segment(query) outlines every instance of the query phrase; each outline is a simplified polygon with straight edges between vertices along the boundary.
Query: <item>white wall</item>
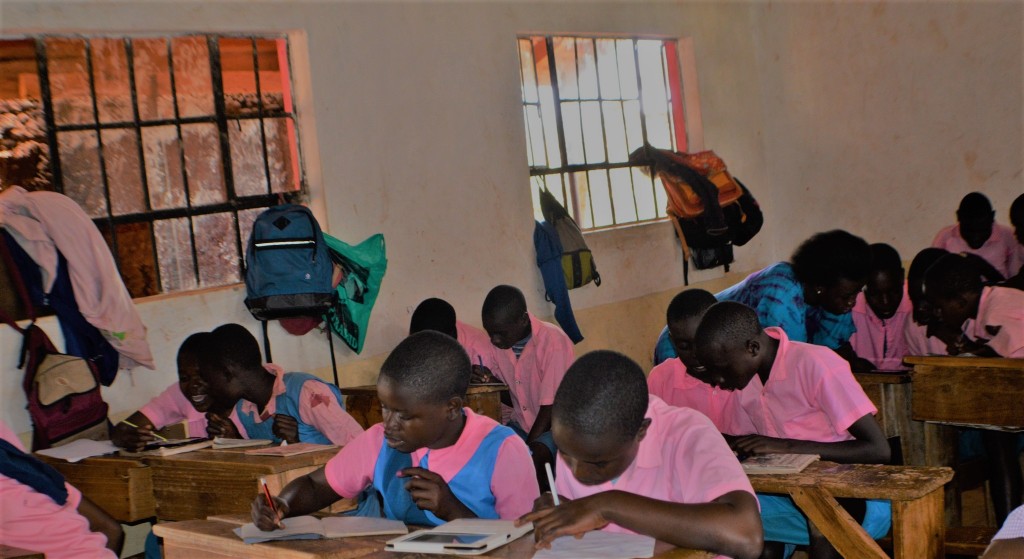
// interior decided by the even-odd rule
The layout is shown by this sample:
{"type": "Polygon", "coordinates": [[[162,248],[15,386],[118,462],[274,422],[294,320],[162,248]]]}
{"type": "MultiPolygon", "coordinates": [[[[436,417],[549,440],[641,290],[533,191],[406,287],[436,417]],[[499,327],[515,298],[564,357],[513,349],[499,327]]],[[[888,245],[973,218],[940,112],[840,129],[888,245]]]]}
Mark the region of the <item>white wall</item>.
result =
{"type": "MultiPolygon", "coordinates": [[[[446,297],[466,320],[479,324],[479,306],[487,290],[499,282],[520,285],[537,315],[550,316],[535,265],[515,37],[523,33],[609,33],[693,38],[699,77],[705,145],[716,150],[755,192],[767,215],[765,228],[752,244],[737,251],[737,270],[751,269],[787,256],[805,236],[825,228],[846,227],[875,241],[902,238],[895,246],[905,252],[927,243],[934,231],[951,220],[958,197],[972,187],[988,190],[1003,217],[1011,195],[1021,191],[1021,3],[861,4],[681,2],[211,2],[5,2],[0,5],[0,24],[5,34],[20,30],[106,32],[303,31],[308,41],[310,86],[298,92],[312,107],[300,115],[303,128],[316,139],[305,144],[307,169],[329,232],[353,243],[380,231],[387,239],[390,263],[362,357],[339,348],[346,384],[370,382],[381,358],[406,332],[409,309],[428,296],[446,297]],[[946,37],[947,50],[935,50],[935,35],[946,37]],[[874,195],[900,192],[878,205],[874,195]],[[960,161],[973,151],[972,172],[960,161]]],[[[605,284],[572,292],[576,309],[620,308],[616,303],[663,295],[682,286],[681,259],[670,225],[663,223],[589,235],[605,284]]],[[[107,395],[115,414],[133,411],[174,378],[174,351],[186,334],[232,320],[257,328],[241,305],[241,290],[224,289],[139,302],[160,371],[121,376],[107,395]]],[[[322,338],[296,339],[274,330],[275,359],[288,367],[327,374],[328,360],[322,338]]],[[[0,332],[0,367],[4,372],[1,418],[20,431],[29,429],[11,356],[17,342],[6,331],[0,332]]],[[[663,310],[637,302],[638,313],[617,313],[618,329],[644,328],[656,332],[663,310]]],[[[583,324],[588,344],[617,343],[617,335],[583,324]]],[[[691,280],[711,279],[718,272],[691,274],[691,280]]]]}

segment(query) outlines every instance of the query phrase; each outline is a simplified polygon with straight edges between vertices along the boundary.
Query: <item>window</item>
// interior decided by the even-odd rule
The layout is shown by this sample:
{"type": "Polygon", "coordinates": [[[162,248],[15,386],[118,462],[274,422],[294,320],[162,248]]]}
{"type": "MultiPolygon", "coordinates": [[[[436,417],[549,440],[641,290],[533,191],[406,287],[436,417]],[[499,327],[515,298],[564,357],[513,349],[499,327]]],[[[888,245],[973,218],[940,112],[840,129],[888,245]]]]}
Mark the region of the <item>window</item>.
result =
{"type": "Polygon", "coordinates": [[[274,35],[246,36],[204,35],[125,37],[46,36],[0,40],[0,163],[0,188],[17,183],[31,190],[54,190],[72,198],[91,216],[106,239],[132,297],[137,297],[241,282],[242,257],[253,220],[264,208],[305,195],[297,138],[286,37],[274,35]]]}
{"type": "Polygon", "coordinates": [[[538,191],[545,187],[563,203],[583,229],[598,229],[665,218],[666,197],[658,179],[647,176],[643,167],[629,165],[628,154],[646,143],[659,148],[686,151],[687,146],[677,45],[675,40],[632,39],[556,36],[531,36],[518,38],[525,131],[535,214],[541,220],[538,191]]]}

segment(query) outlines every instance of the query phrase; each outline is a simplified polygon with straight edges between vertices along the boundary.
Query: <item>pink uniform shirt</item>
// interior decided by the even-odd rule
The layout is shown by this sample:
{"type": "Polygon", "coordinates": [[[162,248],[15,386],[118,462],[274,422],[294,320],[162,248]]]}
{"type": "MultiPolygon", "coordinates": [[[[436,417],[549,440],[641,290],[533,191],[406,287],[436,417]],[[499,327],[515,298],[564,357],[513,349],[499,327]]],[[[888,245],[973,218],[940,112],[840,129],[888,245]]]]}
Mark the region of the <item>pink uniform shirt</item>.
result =
{"type": "Polygon", "coordinates": [[[914,355],[918,356],[931,355],[948,355],[947,345],[937,337],[927,335],[927,326],[917,324],[911,317],[907,322],[904,334],[904,338],[907,348],[907,355],[914,355]]]}
{"type": "Polygon", "coordinates": [[[530,313],[532,335],[518,360],[511,349],[503,350],[494,347],[495,368],[491,372],[509,387],[514,409],[512,419],[529,434],[541,406],[551,405],[557,388],[574,358],[573,343],[558,326],[539,320],[530,313]]]}
{"type": "MultiPolygon", "coordinates": [[[[156,429],[160,429],[166,426],[186,421],[189,437],[207,437],[207,421],[206,414],[195,409],[189,400],[182,392],[179,383],[174,383],[142,407],[139,411],[151,421],[156,429]]],[[[240,432],[244,432],[237,418],[237,413],[232,409],[230,418],[240,432]]]]}
{"type": "Polygon", "coordinates": [[[774,326],[764,329],[770,337],[779,339],[779,347],[766,385],[762,384],[759,376],[755,374],[748,385],[739,392],[740,403],[761,436],[830,443],[854,439],[848,431],[850,426],[865,415],[874,414],[877,410],[854,377],[847,361],[828,348],[789,340],[784,331],[774,326]]]}
{"type": "Polygon", "coordinates": [[[1024,291],[996,286],[997,287],[984,287],[981,294],[977,316],[971,325],[965,328],[965,333],[974,340],[986,339],[988,344],[1000,357],[1013,358],[1024,357],[1024,291]]]}
{"type": "Polygon", "coordinates": [[[736,392],[722,390],[705,383],[688,374],[686,367],[679,358],[671,358],[653,368],[647,380],[650,393],[672,406],[691,408],[708,417],[720,432],[732,435],[752,434],[756,431],[744,412],[737,413],[738,399],[736,392]]]}
{"type": "MultiPolygon", "coordinates": [[[[299,412],[301,421],[314,427],[334,444],[344,446],[365,431],[340,405],[329,385],[315,380],[310,380],[303,383],[299,399],[299,412]]],[[[268,420],[276,413],[276,397],[287,392],[283,376],[285,372],[279,365],[267,364],[263,366],[276,377],[270,399],[262,414],[255,403],[242,400],[242,413],[250,413],[259,423],[268,420]]],[[[235,421],[243,437],[249,438],[242,423],[235,421]]]]}
{"type": "MultiPolygon", "coordinates": [[[[691,409],[670,406],[656,396],[651,396],[646,415],[651,421],[634,461],[617,479],[593,486],[584,485],[577,481],[559,453],[557,460],[556,488],[559,494],[572,499],[576,499],[611,490],[619,490],[654,499],[676,503],[695,504],[707,503],[732,491],[745,491],[753,495],[754,491],[742,468],[722,436],[706,417],[691,409]]],[[[622,533],[635,533],[614,523],[604,527],[604,531],[622,533]]]]}
{"type": "Polygon", "coordinates": [[[850,339],[851,346],[858,356],[872,362],[877,369],[888,370],[904,368],[902,362],[903,357],[908,354],[907,342],[904,334],[908,322],[912,322],[913,307],[904,284],[903,297],[894,315],[888,319],[880,319],[869,306],[863,292],[859,293],[851,313],[856,330],[850,339]]]}
{"type": "Polygon", "coordinates": [[[489,368],[493,368],[494,362],[493,354],[494,348],[487,334],[482,330],[460,321],[456,321],[457,339],[466,351],[473,365],[482,365],[489,368]]]}
{"type": "Polygon", "coordinates": [[[1014,237],[1013,230],[1009,227],[996,223],[988,240],[978,249],[972,249],[961,236],[958,225],[948,226],[939,231],[932,243],[933,247],[941,248],[953,253],[971,253],[982,257],[1006,277],[1013,276],[1019,271],[1024,260],[1024,249],[1014,237]]]}
{"type": "MultiPolygon", "coordinates": [[[[115,559],[116,555],[105,547],[107,540],[103,534],[90,531],[88,520],[76,511],[82,498],[80,491],[65,482],[69,497],[64,505],[59,505],[48,496],[11,478],[0,474],[0,543],[15,547],[44,553],[48,559],[82,558],[115,559]]],[[[24,452],[21,441],[5,423],[0,422],[0,437],[24,452]]]]}
{"type": "MultiPolygon", "coordinates": [[[[495,498],[496,510],[502,519],[511,520],[531,511],[539,490],[531,457],[524,441],[517,436],[509,436],[501,443],[491,479],[490,488],[495,498]]],[[[326,479],[335,492],[346,498],[353,498],[372,482],[376,462],[384,440],[383,424],[378,423],[343,448],[325,466],[326,479]]],[[[483,440],[497,424],[493,419],[474,413],[470,408],[464,408],[466,423],[460,436],[454,445],[440,449],[421,448],[412,453],[412,464],[418,467],[424,456],[428,456],[430,470],[441,476],[447,483],[469,462],[483,440]]]]}

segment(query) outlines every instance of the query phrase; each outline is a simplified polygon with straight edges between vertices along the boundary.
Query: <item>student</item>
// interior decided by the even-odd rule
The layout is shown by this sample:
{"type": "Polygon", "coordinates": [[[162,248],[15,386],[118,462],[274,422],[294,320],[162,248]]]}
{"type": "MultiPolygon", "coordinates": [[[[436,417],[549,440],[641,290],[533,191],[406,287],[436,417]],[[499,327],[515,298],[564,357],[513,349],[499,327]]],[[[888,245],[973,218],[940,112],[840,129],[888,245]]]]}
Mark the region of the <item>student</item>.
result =
{"type": "Polygon", "coordinates": [[[888,244],[877,243],[870,245],[872,263],[864,290],[859,294],[851,313],[856,330],[849,341],[856,354],[870,362],[874,369],[891,370],[903,368],[902,360],[907,353],[905,334],[914,307],[907,295],[902,262],[897,251],[888,244]]]}
{"type": "Polygon", "coordinates": [[[1009,218],[1014,230],[1014,235],[1018,244],[1017,249],[1023,265],[1016,272],[1010,270],[1010,274],[1017,274],[1009,278],[1003,283],[1003,287],[1011,287],[1017,289],[1024,290],[1024,194],[1020,194],[1012,203],[1010,207],[1009,218]]]}
{"type": "Polygon", "coordinates": [[[655,396],[648,395],[642,368],[626,356],[611,351],[595,351],[581,357],[569,370],[557,392],[553,407],[553,433],[559,449],[555,484],[562,503],[554,508],[550,494],[539,500],[537,508],[518,522],[533,521],[537,547],[548,547],[555,538],[572,535],[579,537],[591,530],[625,533],[642,533],[681,547],[700,549],[743,559],[757,557],[762,547],[762,531],[751,484],[727,444],[707,418],[691,409],[672,407],[655,396]]]}
{"type": "MultiPolygon", "coordinates": [[[[696,333],[697,358],[707,368],[700,378],[713,386],[739,391],[739,409],[747,415],[756,428],[756,434],[738,438],[732,442],[733,449],[744,454],[785,453],[818,454],[824,460],[842,463],[887,463],[891,457],[888,442],[874,416],[877,410],[853,376],[848,363],[826,348],[790,340],[785,331],[776,327],[762,328],[753,309],[739,303],[721,302],[707,310],[696,333]]],[[[836,552],[824,537],[800,512],[789,497],[759,495],[766,542],[766,557],[782,553],[782,543],[808,545],[811,559],[836,556],[836,552]]],[[[855,518],[862,518],[865,529],[874,538],[883,537],[890,527],[891,509],[887,501],[857,501],[843,503],[855,518]]]]}
{"type": "MultiPolygon", "coordinates": [[[[525,443],[510,430],[485,416],[478,415],[464,405],[470,374],[470,361],[458,342],[438,332],[424,331],[408,337],[395,348],[382,365],[377,384],[384,419],[340,450],[323,468],[289,483],[274,500],[281,518],[314,513],[343,497],[354,498],[370,485],[381,495],[385,516],[412,524],[434,526],[458,518],[472,517],[514,519],[529,511],[539,492],[525,443]]],[[[258,495],[252,505],[253,522],[263,530],[272,530],[278,521],[263,495],[258,495]]]]}
{"type": "Polygon", "coordinates": [[[245,438],[266,439],[281,441],[344,445],[363,432],[362,427],[343,409],[342,398],[338,388],[308,373],[285,373],[281,367],[271,364],[263,365],[257,341],[247,329],[237,324],[226,324],[215,329],[210,340],[218,352],[209,368],[201,368],[200,374],[209,387],[209,393],[217,401],[236,401],[235,410],[241,433],[245,438]]]}
{"type": "Polygon", "coordinates": [[[50,559],[60,559],[86,557],[104,559],[113,559],[119,556],[124,536],[121,525],[64,480],[60,473],[26,452],[19,439],[6,423],[0,421],[0,544],[42,553],[50,559]]]}
{"type": "MultiPolygon", "coordinates": [[[[867,278],[870,266],[870,252],[867,242],[843,230],[834,230],[814,235],[799,246],[788,262],[777,263],[751,275],[739,283],[715,295],[719,301],[734,301],[754,308],[763,326],[780,327],[792,341],[807,342],[831,348],[853,364],[863,360],[852,349],[848,341],[855,330],[850,312],[867,278]]],[[[857,366],[871,366],[862,362],[857,366]]]]}
{"type": "Polygon", "coordinates": [[[692,408],[708,417],[720,432],[735,435],[754,433],[753,426],[744,415],[735,413],[731,408],[737,404],[735,393],[721,390],[699,380],[686,371],[703,371],[704,367],[696,359],[694,339],[697,328],[705,311],[717,302],[711,293],[701,289],[688,289],[677,294],[669,304],[666,315],[670,337],[676,356],[654,367],[647,378],[649,392],[672,406],[692,408]]]}
{"type": "Polygon", "coordinates": [[[473,366],[473,379],[479,382],[494,381],[489,371],[493,366],[493,348],[487,334],[483,331],[461,321],[457,320],[455,310],[447,301],[437,298],[428,298],[421,302],[413,312],[410,323],[409,335],[426,330],[438,331],[458,340],[467,353],[473,366]]]}
{"type": "Polygon", "coordinates": [[[924,276],[930,266],[943,255],[949,254],[947,250],[936,248],[927,248],[920,251],[913,259],[907,273],[907,295],[912,305],[911,320],[907,322],[904,338],[906,343],[908,355],[948,355],[947,345],[956,343],[960,336],[960,328],[945,328],[933,317],[933,313],[924,295],[924,276]]]}
{"type": "Polygon", "coordinates": [[[486,295],[482,310],[483,325],[494,348],[495,367],[491,372],[509,387],[514,410],[509,426],[524,438],[531,451],[539,480],[546,486],[543,464],[553,461],[556,451],[551,432],[551,405],[557,388],[574,357],[573,343],[558,326],[539,320],[527,311],[525,298],[519,289],[506,285],[498,285],[486,295]]]}
{"type": "Polygon", "coordinates": [[[938,232],[932,243],[933,247],[942,248],[953,253],[971,253],[980,256],[990,263],[1004,278],[1015,274],[1020,268],[1022,255],[1011,229],[1003,225],[995,223],[995,213],[988,198],[980,192],[973,192],[964,196],[956,212],[958,224],[945,227],[938,232]]]}
{"type": "Polygon", "coordinates": [[[203,344],[209,341],[211,334],[206,332],[191,334],[179,347],[177,358],[178,381],[113,428],[111,435],[112,442],[118,446],[137,452],[154,439],[153,431],[183,421],[187,422],[189,437],[221,436],[235,438],[240,436],[237,428],[232,420],[235,414],[231,411],[236,402],[215,402],[199,373],[203,344]]]}

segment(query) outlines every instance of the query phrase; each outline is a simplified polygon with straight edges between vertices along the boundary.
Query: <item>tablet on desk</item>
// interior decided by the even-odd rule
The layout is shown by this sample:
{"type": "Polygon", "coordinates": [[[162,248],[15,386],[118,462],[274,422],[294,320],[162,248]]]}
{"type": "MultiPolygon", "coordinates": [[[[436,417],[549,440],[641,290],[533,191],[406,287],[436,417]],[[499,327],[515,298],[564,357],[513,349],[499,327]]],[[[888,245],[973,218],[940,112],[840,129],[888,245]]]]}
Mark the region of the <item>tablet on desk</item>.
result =
{"type": "Polygon", "coordinates": [[[532,530],[532,524],[528,523],[517,528],[513,521],[478,519],[459,519],[428,530],[421,530],[390,540],[386,544],[386,550],[400,552],[472,555],[484,553],[517,539],[532,530]]]}

